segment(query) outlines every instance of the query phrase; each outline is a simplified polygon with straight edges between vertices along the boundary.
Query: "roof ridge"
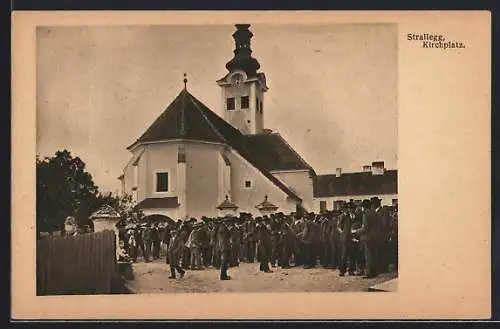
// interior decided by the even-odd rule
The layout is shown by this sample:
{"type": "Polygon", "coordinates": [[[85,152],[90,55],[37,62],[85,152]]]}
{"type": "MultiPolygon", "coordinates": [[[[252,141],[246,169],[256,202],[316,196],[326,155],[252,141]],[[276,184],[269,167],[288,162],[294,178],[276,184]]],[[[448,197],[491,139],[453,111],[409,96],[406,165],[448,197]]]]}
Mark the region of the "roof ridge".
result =
{"type": "Polygon", "coordinates": [[[310,169],[314,170],[310,164],[309,166],[309,163],[305,161],[305,159],[296,151],[295,150],[283,137],[279,132],[274,132],[273,130],[272,134],[274,134],[278,136],[285,144],[297,157],[302,163],[303,164],[310,169]]]}
{"type": "Polygon", "coordinates": [[[192,103],[202,116],[204,119],[210,126],[213,130],[223,141],[227,143],[227,141],[226,139],[220,132],[212,123],[207,117],[204,112],[199,106],[197,103],[198,100],[191,94],[186,90],[186,91],[190,97],[189,98],[192,103]]]}

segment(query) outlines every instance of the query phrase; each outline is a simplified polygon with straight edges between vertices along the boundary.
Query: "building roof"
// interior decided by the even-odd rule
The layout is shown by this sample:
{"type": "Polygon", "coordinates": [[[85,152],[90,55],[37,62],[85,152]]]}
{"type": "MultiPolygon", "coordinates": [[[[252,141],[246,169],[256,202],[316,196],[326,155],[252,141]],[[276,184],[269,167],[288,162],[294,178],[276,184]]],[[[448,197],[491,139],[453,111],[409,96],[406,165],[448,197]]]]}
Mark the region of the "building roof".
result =
{"type": "Polygon", "coordinates": [[[335,174],[330,175],[318,175],[314,182],[314,197],[323,197],[365,195],[373,195],[396,194],[398,190],[397,185],[397,170],[386,170],[383,175],[374,175],[370,172],[342,173],[340,177],[337,178],[335,174]]]}
{"type": "Polygon", "coordinates": [[[202,111],[193,100],[194,97],[184,88],[167,108],[139,138],[133,145],[129,146],[129,149],[138,143],[182,138],[214,142],[225,142],[224,138],[218,133],[207,119],[202,111]]]}
{"type": "Polygon", "coordinates": [[[256,206],[257,209],[262,210],[273,210],[273,211],[278,209],[278,206],[277,206],[272,203],[268,201],[268,198],[266,194],[265,199],[265,200],[256,206]]]}
{"type": "Polygon", "coordinates": [[[260,164],[269,171],[292,170],[311,170],[312,168],[286,141],[279,133],[263,133],[265,134],[249,135],[245,136],[245,146],[256,162],[260,164]]]}
{"type": "Polygon", "coordinates": [[[215,208],[222,210],[227,209],[233,209],[235,210],[239,207],[231,201],[230,201],[228,197],[226,195],[226,199],[219,205],[215,208]]]}
{"type": "Polygon", "coordinates": [[[90,219],[108,219],[106,218],[114,219],[118,219],[121,217],[119,213],[112,207],[106,204],[105,204],[89,216],[90,219]]]}
{"type": "Polygon", "coordinates": [[[226,144],[235,150],[274,184],[294,200],[302,201],[297,195],[269,172],[275,168],[282,167],[289,162],[296,166],[300,159],[290,160],[294,152],[279,135],[272,137],[254,138],[244,135],[197,99],[184,88],[175,99],[147,130],[129,149],[136,145],[143,143],[176,139],[182,139],[214,142],[226,144]],[[281,162],[277,160],[277,156],[271,157],[273,147],[275,147],[275,153],[287,155],[286,160],[281,162]],[[266,154],[271,160],[264,159],[260,146],[266,149],[266,154]]]}
{"type": "Polygon", "coordinates": [[[168,208],[177,208],[179,207],[178,198],[176,197],[163,197],[161,198],[147,198],[143,200],[136,205],[137,208],[144,209],[168,208]]]}

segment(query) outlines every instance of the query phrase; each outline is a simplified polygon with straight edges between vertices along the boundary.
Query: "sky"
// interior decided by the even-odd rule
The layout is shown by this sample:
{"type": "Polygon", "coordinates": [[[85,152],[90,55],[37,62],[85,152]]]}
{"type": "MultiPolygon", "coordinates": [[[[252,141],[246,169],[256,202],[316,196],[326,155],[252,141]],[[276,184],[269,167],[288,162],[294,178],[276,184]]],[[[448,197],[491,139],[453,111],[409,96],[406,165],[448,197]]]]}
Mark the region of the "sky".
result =
{"type": "MultiPolygon", "coordinates": [[[[67,149],[84,161],[100,190],[115,192],[120,188],[118,178],[132,154],[125,149],[143,133],[183,89],[183,72],[188,74],[187,90],[222,117],[220,87],[214,82],[228,73],[224,65],[233,57],[234,41],[231,35],[235,30],[234,25],[194,26],[165,26],[37,27],[37,155],[52,156],[58,150],[67,149]]],[[[270,89],[265,96],[264,127],[279,132],[319,174],[334,173],[337,167],[346,172],[360,171],[363,165],[384,160],[386,168],[397,169],[398,126],[397,89],[397,26],[393,24],[330,24],[321,25],[251,25],[253,55],[260,63],[270,89]]]]}

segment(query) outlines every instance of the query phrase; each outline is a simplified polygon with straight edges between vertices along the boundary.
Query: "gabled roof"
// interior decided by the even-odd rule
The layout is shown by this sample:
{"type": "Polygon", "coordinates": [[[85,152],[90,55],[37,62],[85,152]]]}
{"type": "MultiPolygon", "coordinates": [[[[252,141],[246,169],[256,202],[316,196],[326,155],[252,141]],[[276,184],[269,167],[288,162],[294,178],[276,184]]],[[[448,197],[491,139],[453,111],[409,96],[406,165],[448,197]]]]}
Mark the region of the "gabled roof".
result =
{"type": "Polygon", "coordinates": [[[273,211],[278,209],[278,206],[274,205],[274,204],[268,201],[268,197],[266,196],[264,201],[257,205],[256,208],[260,210],[273,210],[273,211]]]}
{"type": "Polygon", "coordinates": [[[113,208],[106,204],[94,212],[88,217],[91,219],[104,219],[106,218],[117,219],[121,217],[119,213],[113,208]]]}
{"type": "Polygon", "coordinates": [[[230,201],[228,197],[226,195],[226,199],[219,205],[215,208],[222,210],[227,209],[231,209],[235,210],[239,207],[231,201],[230,201]]]}
{"type": "Polygon", "coordinates": [[[194,101],[194,97],[184,88],[179,94],[160,116],[154,122],[138,140],[133,145],[143,142],[147,142],[174,139],[189,139],[206,141],[224,143],[225,141],[214,128],[194,101]]]}
{"type": "Polygon", "coordinates": [[[245,136],[245,145],[247,149],[251,154],[255,161],[261,164],[265,168],[270,171],[291,170],[312,170],[312,168],[285,140],[279,133],[263,133],[265,134],[249,135],[245,136]]]}
{"type": "MultiPolygon", "coordinates": [[[[269,166],[270,163],[257,159],[262,158],[259,154],[260,150],[256,146],[258,141],[253,141],[220,117],[192,95],[185,88],[181,92],[167,108],[155,121],[148,129],[130,148],[135,145],[148,142],[172,140],[173,139],[182,139],[214,142],[226,144],[235,150],[244,158],[263,174],[267,178],[291,198],[298,201],[303,201],[284,184],[270,173],[268,167],[275,167],[275,165],[269,166]]],[[[272,146],[266,142],[268,150],[272,146]]]]}
{"type": "Polygon", "coordinates": [[[324,197],[358,195],[374,195],[395,194],[398,192],[397,183],[397,170],[386,170],[383,175],[374,175],[370,172],[342,173],[340,177],[337,178],[335,174],[329,175],[318,175],[314,182],[314,197],[324,197]]]}

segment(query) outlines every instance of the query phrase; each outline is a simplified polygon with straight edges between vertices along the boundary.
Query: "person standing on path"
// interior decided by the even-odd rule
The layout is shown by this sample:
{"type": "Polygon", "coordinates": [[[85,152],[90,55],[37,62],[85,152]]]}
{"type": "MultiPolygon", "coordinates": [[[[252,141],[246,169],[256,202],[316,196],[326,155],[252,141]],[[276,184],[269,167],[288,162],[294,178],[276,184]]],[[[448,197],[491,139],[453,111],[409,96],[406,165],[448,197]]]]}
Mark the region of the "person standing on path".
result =
{"type": "Polygon", "coordinates": [[[366,274],[363,278],[373,278],[377,275],[376,271],[377,265],[376,261],[377,249],[377,224],[378,219],[376,214],[372,208],[371,210],[371,204],[370,200],[365,199],[362,203],[363,218],[361,228],[352,231],[354,235],[360,236],[360,240],[363,246],[365,259],[366,274]]]}
{"type": "Polygon", "coordinates": [[[281,233],[282,237],[282,243],[281,260],[280,264],[283,269],[287,269],[290,268],[290,262],[291,256],[295,246],[295,235],[291,229],[288,223],[282,223],[282,229],[281,233]]]}
{"type": "Polygon", "coordinates": [[[349,261],[349,268],[348,270],[350,276],[355,274],[355,263],[353,255],[353,245],[351,229],[352,231],[352,225],[355,220],[353,205],[349,204],[343,206],[343,212],[340,216],[337,225],[337,229],[339,233],[340,239],[340,267],[339,265],[340,276],[344,276],[347,269],[347,265],[349,261]]]}
{"type": "Polygon", "coordinates": [[[271,235],[270,228],[263,222],[259,221],[258,228],[257,226],[258,238],[257,247],[258,259],[260,263],[260,267],[259,270],[266,273],[272,273],[269,267],[270,260],[272,248],[271,235]]]}
{"type": "Polygon", "coordinates": [[[220,255],[220,280],[230,280],[231,278],[227,273],[229,263],[231,254],[231,236],[230,231],[226,223],[232,222],[232,217],[226,216],[221,224],[218,225],[217,230],[217,248],[220,255]]]}
{"type": "Polygon", "coordinates": [[[184,249],[184,240],[182,235],[176,228],[171,231],[171,240],[169,244],[168,251],[168,257],[170,268],[171,274],[169,279],[176,279],[176,270],[180,275],[181,279],[185,274],[185,270],[180,267],[179,263],[180,257],[184,249]]]}

